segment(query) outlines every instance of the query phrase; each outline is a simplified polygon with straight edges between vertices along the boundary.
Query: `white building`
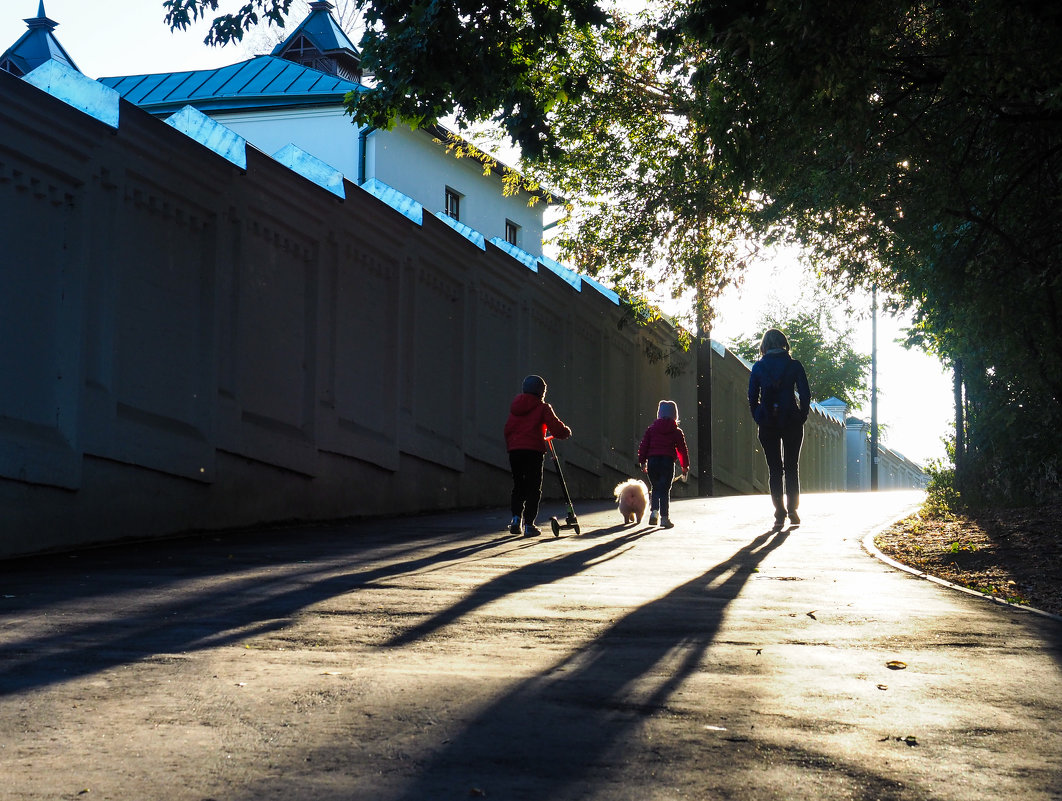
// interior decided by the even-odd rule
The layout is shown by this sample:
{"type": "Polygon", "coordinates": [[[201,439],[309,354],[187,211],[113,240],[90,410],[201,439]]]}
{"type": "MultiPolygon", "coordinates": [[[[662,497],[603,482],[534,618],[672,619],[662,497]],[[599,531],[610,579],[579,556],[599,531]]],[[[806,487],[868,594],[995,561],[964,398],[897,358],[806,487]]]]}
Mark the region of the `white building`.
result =
{"type": "MultiPolygon", "coordinates": [[[[433,213],[440,213],[486,239],[510,244],[536,257],[542,254],[543,213],[550,201],[548,194],[523,191],[506,197],[503,192],[502,171],[509,169],[500,163],[485,175],[482,163],[473,158],[456,158],[447,148],[455,135],[438,125],[415,131],[400,125],[389,131],[355,126],[343,106],[347,93],[369,91],[361,82],[360,54],[332,16],[332,4],[323,0],[311,3],[311,13],[268,55],[259,56],[217,69],[98,78],[99,82],[118,91],[122,97],[156,116],[167,117],[190,105],[233,131],[263,153],[274,155],[293,145],[342,173],[346,179],[382,197],[394,190],[433,213]]],[[[36,18],[26,19],[29,31],[0,56],[0,68],[21,76],[50,59],[78,69],[52,32],[58,24],[47,18],[42,0],[36,18]]]]}

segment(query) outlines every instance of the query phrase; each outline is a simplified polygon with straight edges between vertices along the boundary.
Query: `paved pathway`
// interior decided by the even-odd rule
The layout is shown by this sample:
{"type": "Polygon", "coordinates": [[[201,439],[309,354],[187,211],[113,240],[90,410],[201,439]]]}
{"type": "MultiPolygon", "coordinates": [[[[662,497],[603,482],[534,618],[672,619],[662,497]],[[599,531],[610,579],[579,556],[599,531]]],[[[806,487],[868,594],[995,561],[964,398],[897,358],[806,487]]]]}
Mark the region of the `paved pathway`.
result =
{"type": "Polygon", "coordinates": [[[770,503],[760,496],[676,501],[672,531],[620,525],[618,514],[601,504],[580,506],[581,534],[528,540],[509,536],[503,509],[213,537],[0,563],[0,799],[419,801],[478,798],[537,801],[707,799],[1062,799],[1062,623],[924,582],[873,559],[860,546],[863,536],[917,507],[914,493],[807,495],[802,526],[773,535],[766,531],[770,503]]]}

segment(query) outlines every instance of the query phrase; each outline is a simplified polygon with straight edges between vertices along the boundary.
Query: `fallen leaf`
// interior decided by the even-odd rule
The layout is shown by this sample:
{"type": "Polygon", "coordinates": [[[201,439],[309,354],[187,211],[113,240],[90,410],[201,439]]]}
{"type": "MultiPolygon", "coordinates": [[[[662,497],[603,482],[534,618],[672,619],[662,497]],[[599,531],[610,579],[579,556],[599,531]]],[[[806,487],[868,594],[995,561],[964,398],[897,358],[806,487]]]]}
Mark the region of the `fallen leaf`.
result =
{"type": "Polygon", "coordinates": [[[817,620],[814,613],[818,610],[814,610],[805,614],[807,615],[807,616],[815,620],[817,620]]]}
{"type": "Polygon", "coordinates": [[[879,690],[883,690],[883,691],[888,689],[888,686],[883,684],[878,684],[877,687],[879,690]]]}
{"type": "Polygon", "coordinates": [[[891,660],[886,663],[886,667],[892,670],[902,670],[907,667],[907,663],[897,660],[891,660]]]}
{"type": "Polygon", "coordinates": [[[892,736],[887,735],[879,740],[879,742],[885,742],[894,740],[905,744],[910,747],[913,747],[919,745],[917,738],[913,735],[908,735],[904,737],[892,736]]]}

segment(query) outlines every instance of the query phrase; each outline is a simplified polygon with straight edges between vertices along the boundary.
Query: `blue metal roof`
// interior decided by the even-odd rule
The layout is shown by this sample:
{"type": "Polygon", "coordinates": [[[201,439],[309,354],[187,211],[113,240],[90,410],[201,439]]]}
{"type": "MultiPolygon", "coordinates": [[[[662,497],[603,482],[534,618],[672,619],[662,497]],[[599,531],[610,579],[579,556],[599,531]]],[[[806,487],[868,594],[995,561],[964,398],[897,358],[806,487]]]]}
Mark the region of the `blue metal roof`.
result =
{"type": "Polygon", "coordinates": [[[362,85],[272,56],[259,56],[249,60],[217,69],[101,78],[100,82],[118,91],[124,99],[150,112],[158,114],[174,112],[188,104],[205,111],[217,111],[339,104],[349,92],[366,90],[362,85]]]}
{"type": "Polygon", "coordinates": [[[28,30],[9,48],[0,55],[0,64],[8,65],[9,70],[21,76],[26,74],[47,61],[54,60],[80,72],[73,60],[52,33],[59,24],[46,16],[43,0],[40,1],[37,17],[24,20],[27,24],[28,30]]]}

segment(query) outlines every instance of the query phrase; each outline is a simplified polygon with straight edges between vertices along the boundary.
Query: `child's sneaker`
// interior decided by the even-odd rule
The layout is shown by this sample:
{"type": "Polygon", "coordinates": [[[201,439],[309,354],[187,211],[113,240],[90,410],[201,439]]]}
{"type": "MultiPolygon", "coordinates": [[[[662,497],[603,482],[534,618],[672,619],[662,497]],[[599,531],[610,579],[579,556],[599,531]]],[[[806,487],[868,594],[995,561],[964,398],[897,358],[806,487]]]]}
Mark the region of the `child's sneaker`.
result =
{"type": "Polygon", "coordinates": [[[655,526],[658,524],[659,516],[657,511],[652,511],[649,517],[649,526],[655,526]]]}
{"type": "Polygon", "coordinates": [[[521,530],[520,525],[520,516],[514,516],[511,520],[509,527],[510,533],[516,536],[520,535],[521,530]]]}
{"type": "Polygon", "coordinates": [[[534,524],[526,524],[524,528],[524,537],[536,537],[541,535],[541,530],[537,528],[534,524]]]}
{"type": "Polygon", "coordinates": [[[674,528],[674,523],[670,519],[665,517],[661,519],[661,528],[674,528]]]}

